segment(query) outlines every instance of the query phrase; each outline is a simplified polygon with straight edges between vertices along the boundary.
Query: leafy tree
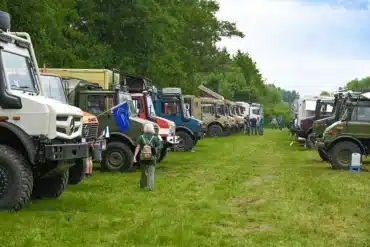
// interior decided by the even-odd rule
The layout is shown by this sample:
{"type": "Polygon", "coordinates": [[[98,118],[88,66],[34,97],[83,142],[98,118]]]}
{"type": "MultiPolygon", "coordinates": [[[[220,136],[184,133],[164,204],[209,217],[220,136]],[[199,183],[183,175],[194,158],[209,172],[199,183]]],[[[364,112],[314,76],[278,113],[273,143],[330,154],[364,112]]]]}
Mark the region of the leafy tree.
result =
{"type": "Polygon", "coordinates": [[[225,37],[244,37],[233,22],[215,18],[220,5],[214,0],[145,0],[129,1],[101,0],[0,0],[0,9],[9,11],[12,17],[12,30],[31,33],[39,66],[45,64],[49,67],[80,68],[117,68],[121,70],[142,75],[152,79],[155,85],[161,87],[181,87],[185,94],[199,94],[198,86],[203,83],[228,99],[238,101],[259,102],[265,105],[265,115],[278,114],[289,114],[289,105],[300,95],[295,91],[289,91],[270,85],[266,85],[263,76],[256,63],[248,53],[239,51],[232,57],[225,48],[220,48],[215,44],[225,37]]]}
{"type": "Polygon", "coordinates": [[[330,93],[327,91],[322,91],[320,94],[320,96],[330,96],[330,93]]]}

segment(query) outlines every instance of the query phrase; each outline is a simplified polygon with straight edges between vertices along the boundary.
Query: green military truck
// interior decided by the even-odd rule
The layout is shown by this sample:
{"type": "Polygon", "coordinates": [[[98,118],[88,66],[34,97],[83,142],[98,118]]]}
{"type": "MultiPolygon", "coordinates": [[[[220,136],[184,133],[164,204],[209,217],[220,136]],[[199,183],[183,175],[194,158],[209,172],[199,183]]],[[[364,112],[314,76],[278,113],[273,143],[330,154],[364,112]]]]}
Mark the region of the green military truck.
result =
{"type": "Polygon", "coordinates": [[[323,151],[334,169],[347,169],[351,161],[351,157],[352,153],[360,153],[367,156],[369,152],[370,142],[370,93],[365,93],[361,94],[348,95],[344,107],[343,105],[344,112],[339,121],[334,123],[325,129],[322,138],[318,140],[316,146],[323,151]]]}
{"type": "MultiPolygon", "coordinates": [[[[361,94],[356,92],[348,91],[350,92],[340,92],[334,95],[334,103],[333,107],[332,114],[331,116],[314,121],[313,125],[312,138],[312,139],[315,143],[321,139],[326,128],[331,125],[335,122],[339,121],[345,110],[346,102],[349,98],[349,97],[361,94]]],[[[327,155],[324,150],[318,148],[318,153],[321,158],[325,161],[329,161],[329,159],[327,155]]],[[[321,100],[318,100],[317,104],[321,104],[321,100]]]]}
{"type": "Polygon", "coordinates": [[[184,101],[186,105],[187,111],[189,115],[202,120],[203,123],[201,127],[203,131],[207,133],[207,136],[222,136],[230,132],[230,128],[229,119],[225,115],[223,105],[224,105],[222,100],[212,98],[208,98],[204,97],[200,98],[193,95],[184,95],[184,101]]]}
{"type": "Polygon", "coordinates": [[[125,171],[132,165],[136,139],[142,134],[143,127],[147,123],[151,123],[154,125],[156,133],[158,134],[159,128],[157,124],[137,117],[137,111],[134,105],[130,94],[125,89],[119,88],[115,90],[108,90],[104,89],[98,84],[75,78],[63,78],[64,81],[68,90],[68,96],[70,104],[77,106],[83,110],[97,116],[100,124],[100,128],[107,126],[109,127],[109,133],[110,137],[107,140],[107,147],[103,154],[102,165],[102,171],[125,171]],[[116,123],[113,115],[110,109],[114,106],[124,101],[128,102],[130,117],[130,127],[126,132],[122,133],[116,123]]]}

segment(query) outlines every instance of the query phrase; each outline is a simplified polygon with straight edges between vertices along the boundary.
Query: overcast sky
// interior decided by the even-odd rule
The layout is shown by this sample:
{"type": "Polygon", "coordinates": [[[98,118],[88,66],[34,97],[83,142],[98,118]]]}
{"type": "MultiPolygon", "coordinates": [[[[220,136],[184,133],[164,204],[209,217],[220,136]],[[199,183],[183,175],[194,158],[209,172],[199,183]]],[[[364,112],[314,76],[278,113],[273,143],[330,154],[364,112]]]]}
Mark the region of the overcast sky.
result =
{"type": "Polygon", "coordinates": [[[224,39],[219,46],[226,46],[231,53],[235,53],[239,49],[249,53],[256,62],[260,70],[268,82],[289,90],[295,89],[302,95],[310,95],[319,94],[322,90],[333,91],[355,77],[361,78],[370,75],[370,11],[368,7],[369,0],[244,0],[218,0],[220,4],[220,10],[217,15],[219,19],[229,20],[237,23],[238,28],[246,34],[245,38],[224,39]]]}

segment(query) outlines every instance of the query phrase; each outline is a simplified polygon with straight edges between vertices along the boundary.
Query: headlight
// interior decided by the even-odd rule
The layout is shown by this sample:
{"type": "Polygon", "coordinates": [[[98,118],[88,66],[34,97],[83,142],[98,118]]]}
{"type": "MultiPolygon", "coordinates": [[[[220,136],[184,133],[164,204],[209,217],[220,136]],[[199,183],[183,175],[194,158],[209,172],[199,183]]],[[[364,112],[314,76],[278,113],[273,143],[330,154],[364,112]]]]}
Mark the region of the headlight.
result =
{"type": "Polygon", "coordinates": [[[176,129],[175,125],[171,125],[169,130],[169,134],[172,135],[174,135],[176,131],[176,129]]]}

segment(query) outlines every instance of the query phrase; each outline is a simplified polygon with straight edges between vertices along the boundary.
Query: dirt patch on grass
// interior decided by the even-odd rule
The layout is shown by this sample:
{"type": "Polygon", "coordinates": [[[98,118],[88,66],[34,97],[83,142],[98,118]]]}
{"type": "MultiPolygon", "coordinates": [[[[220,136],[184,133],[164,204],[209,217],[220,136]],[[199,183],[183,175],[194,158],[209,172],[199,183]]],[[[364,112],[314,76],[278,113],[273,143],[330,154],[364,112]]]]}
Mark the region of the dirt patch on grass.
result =
{"type": "Polygon", "coordinates": [[[264,174],[266,175],[259,176],[252,179],[248,182],[248,184],[255,185],[259,185],[266,181],[271,180],[273,177],[273,175],[269,174],[264,174]]]}
{"type": "Polygon", "coordinates": [[[266,231],[271,230],[274,228],[270,225],[258,225],[254,226],[251,226],[244,229],[244,232],[249,232],[262,231],[266,231]]]}
{"type": "Polygon", "coordinates": [[[253,198],[240,197],[233,199],[233,204],[239,205],[252,204],[261,204],[266,202],[267,201],[263,199],[253,198]]]}

